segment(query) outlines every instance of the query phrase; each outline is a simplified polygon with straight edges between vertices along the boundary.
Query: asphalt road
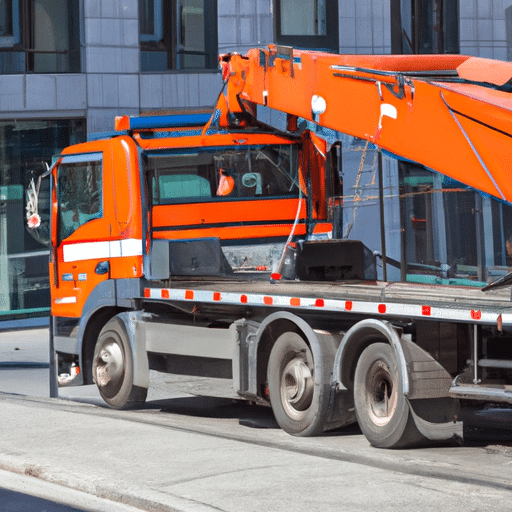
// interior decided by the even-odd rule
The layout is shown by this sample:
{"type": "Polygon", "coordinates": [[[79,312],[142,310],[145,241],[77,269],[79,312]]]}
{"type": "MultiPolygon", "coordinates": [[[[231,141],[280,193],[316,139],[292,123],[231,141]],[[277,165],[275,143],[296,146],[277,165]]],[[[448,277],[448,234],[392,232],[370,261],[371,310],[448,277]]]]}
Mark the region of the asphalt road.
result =
{"type": "Polygon", "coordinates": [[[60,504],[52,500],[48,500],[9,490],[4,488],[0,488],[0,512],[56,512],[84,512],[84,510],[75,508],[68,505],[60,504]]]}

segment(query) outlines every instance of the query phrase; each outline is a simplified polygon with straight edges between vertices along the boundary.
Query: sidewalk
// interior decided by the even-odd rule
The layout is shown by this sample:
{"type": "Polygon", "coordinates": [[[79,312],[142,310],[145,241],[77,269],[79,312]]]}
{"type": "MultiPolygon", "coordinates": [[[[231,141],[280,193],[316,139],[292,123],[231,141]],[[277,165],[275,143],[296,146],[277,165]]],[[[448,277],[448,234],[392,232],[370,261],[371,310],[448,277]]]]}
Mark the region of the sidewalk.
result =
{"type": "MultiPolygon", "coordinates": [[[[432,511],[465,511],[470,510],[509,511],[512,494],[512,478],[511,457],[501,453],[490,454],[479,450],[450,448],[441,455],[425,451],[390,452],[372,449],[361,436],[352,436],[350,443],[355,456],[339,447],[348,440],[338,437],[303,439],[294,438],[277,429],[241,429],[236,418],[229,418],[224,429],[217,430],[206,415],[199,417],[174,415],[155,408],[129,412],[106,410],[89,404],[0,394],[0,468],[28,475],[148,511],[169,512],[237,511],[252,512],[289,510],[315,512],[363,511],[396,512],[413,510],[432,511]],[[419,475],[406,469],[419,463],[424,473],[419,475]],[[325,456],[325,440],[336,450],[325,456]],[[427,475],[431,472],[446,475],[446,479],[427,475]],[[466,459],[473,466],[470,471],[462,462],[466,459]],[[485,467],[479,463],[479,457],[485,457],[485,467]],[[454,475],[467,475],[460,479],[450,479],[454,475]],[[236,434],[234,439],[229,437],[229,431],[236,434]]],[[[216,403],[216,408],[229,407],[226,403],[216,403]]]]}
{"type": "MultiPolygon", "coordinates": [[[[373,449],[356,429],[339,434],[315,438],[295,438],[276,428],[269,408],[254,408],[224,399],[206,398],[186,392],[186,385],[206,385],[178,382],[167,378],[161,382],[169,399],[151,398],[144,409],[136,411],[114,411],[103,406],[100,401],[95,404],[36,396],[26,396],[0,393],[0,469],[30,476],[148,511],[169,512],[237,511],[252,512],[270,511],[322,512],[357,511],[402,512],[416,510],[437,512],[479,510],[502,512],[509,511],[512,492],[512,449],[505,446],[443,448],[397,451],[373,449]],[[250,424],[264,428],[247,428],[250,424]]],[[[48,359],[47,329],[37,331],[0,333],[0,361],[11,364],[28,362],[44,364],[48,359]]],[[[11,370],[0,365],[0,375],[11,370]]],[[[19,374],[40,371],[19,369],[19,374]]],[[[66,388],[73,392],[82,388],[66,388]]]]}

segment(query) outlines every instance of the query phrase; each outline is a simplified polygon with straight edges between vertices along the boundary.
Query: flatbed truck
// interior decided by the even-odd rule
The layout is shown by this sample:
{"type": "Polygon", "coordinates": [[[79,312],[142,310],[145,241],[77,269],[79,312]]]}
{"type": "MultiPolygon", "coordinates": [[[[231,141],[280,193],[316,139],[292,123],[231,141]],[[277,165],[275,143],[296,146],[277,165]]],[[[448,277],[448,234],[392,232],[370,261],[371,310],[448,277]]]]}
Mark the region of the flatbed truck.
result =
{"type": "MultiPolygon", "coordinates": [[[[225,86],[212,116],[199,114],[116,119],[116,132],[64,150],[50,168],[52,342],[60,385],[96,384],[105,402],[117,409],[143,405],[152,371],[231,379],[235,397],[271,406],[279,426],[295,436],[311,436],[355,422],[374,447],[396,448],[463,438],[463,408],[495,408],[506,411],[512,406],[512,316],[509,238],[512,233],[512,190],[509,179],[512,162],[512,115],[508,83],[511,64],[459,56],[337,56],[270,46],[241,55],[221,55],[225,86]],[[258,109],[275,108],[287,116],[286,130],[276,130],[258,121],[258,109]]],[[[41,229],[30,211],[32,230],[41,229]]]]}

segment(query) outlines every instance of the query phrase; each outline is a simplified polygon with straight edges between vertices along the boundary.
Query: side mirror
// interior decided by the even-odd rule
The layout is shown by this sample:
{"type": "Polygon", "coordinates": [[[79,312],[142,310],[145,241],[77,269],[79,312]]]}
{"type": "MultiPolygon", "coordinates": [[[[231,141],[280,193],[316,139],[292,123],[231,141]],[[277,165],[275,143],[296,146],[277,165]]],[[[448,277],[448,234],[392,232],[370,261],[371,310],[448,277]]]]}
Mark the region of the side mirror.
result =
{"type": "Polygon", "coordinates": [[[36,179],[32,178],[26,190],[26,226],[29,233],[40,243],[46,246],[50,246],[50,179],[44,179],[48,174],[48,170],[36,179]]]}

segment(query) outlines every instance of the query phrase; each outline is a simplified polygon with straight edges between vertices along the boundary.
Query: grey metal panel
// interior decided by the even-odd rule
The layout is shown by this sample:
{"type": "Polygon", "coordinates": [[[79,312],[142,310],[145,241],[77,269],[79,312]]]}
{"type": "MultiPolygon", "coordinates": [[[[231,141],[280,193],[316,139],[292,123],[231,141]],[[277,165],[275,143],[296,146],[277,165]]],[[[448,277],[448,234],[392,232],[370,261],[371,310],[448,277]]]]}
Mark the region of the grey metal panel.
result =
{"type": "Polygon", "coordinates": [[[56,84],[57,106],[61,109],[85,109],[87,105],[86,96],[86,77],[82,74],[63,74],[55,76],[56,84]]]}
{"type": "Polygon", "coordinates": [[[153,240],[151,243],[151,251],[149,255],[144,257],[144,268],[147,269],[145,273],[147,279],[152,280],[168,279],[170,275],[169,268],[169,240],[153,240]]]}
{"type": "Polygon", "coordinates": [[[122,42],[123,46],[129,46],[138,47],[139,43],[139,28],[138,19],[137,18],[133,19],[122,19],[122,42]]]}
{"type": "MultiPolygon", "coordinates": [[[[169,107],[173,107],[177,105],[176,97],[178,93],[178,85],[177,78],[178,74],[174,73],[169,73],[165,75],[158,75],[161,77],[161,81],[162,89],[159,93],[159,100],[161,93],[163,104],[169,107]]],[[[151,99],[141,98],[141,102],[144,101],[151,101],[151,99]]],[[[141,75],[141,84],[142,84],[142,79],[146,79],[146,75],[141,75]]],[[[215,101],[210,103],[212,106],[215,102],[215,101]]],[[[144,90],[142,86],[140,90],[144,90]]]]}
{"type": "Polygon", "coordinates": [[[162,323],[152,322],[146,322],[146,347],[148,352],[154,352],[164,354],[172,354],[199,357],[205,357],[217,359],[227,359],[232,360],[235,354],[236,342],[236,331],[233,329],[221,329],[162,323]]]}
{"type": "Polygon", "coordinates": [[[74,337],[54,336],[54,348],[56,352],[61,352],[68,354],[73,354],[78,355],[80,352],[78,348],[78,338],[74,337]]]}
{"type": "Polygon", "coordinates": [[[101,45],[101,20],[97,18],[86,18],[85,23],[85,41],[87,45],[101,45]]]}
{"type": "Polygon", "coordinates": [[[213,73],[206,73],[198,75],[199,81],[199,105],[214,105],[222,86],[221,74],[217,72],[213,73]]]}
{"type": "Polygon", "coordinates": [[[83,1],[84,7],[84,13],[86,18],[89,17],[100,17],[101,15],[101,0],[89,0],[84,2],[83,1]]]}
{"type": "Polygon", "coordinates": [[[103,107],[119,107],[118,86],[117,75],[109,74],[102,74],[102,85],[101,102],[103,107]]]}
{"type": "Polygon", "coordinates": [[[4,75],[0,77],[0,109],[4,111],[23,110],[24,108],[24,84],[25,82],[24,75],[4,75]]]}
{"type": "MultiPolygon", "coordinates": [[[[140,90],[145,92],[141,95],[140,104],[141,109],[159,109],[163,108],[163,76],[160,74],[150,74],[144,75],[140,75],[140,90]]],[[[179,93],[179,91],[172,89],[175,94],[179,93]]],[[[174,106],[173,104],[168,106],[174,106]]]]}
{"type": "Polygon", "coordinates": [[[129,279],[115,279],[116,293],[116,305],[120,307],[125,307],[129,308],[132,307],[132,299],[134,298],[141,297],[142,291],[141,279],[136,278],[129,279]]]}
{"type": "Polygon", "coordinates": [[[137,75],[131,74],[125,75],[118,75],[117,79],[118,95],[118,101],[120,107],[133,107],[138,105],[139,99],[139,81],[137,75]]]}
{"type": "Polygon", "coordinates": [[[117,46],[120,44],[122,31],[121,26],[121,19],[107,18],[101,18],[101,41],[102,45],[107,46],[117,46]]]}
{"type": "Polygon", "coordinates": [[[87,99],[89,107],[102,107],[102,100],[103,80],[101,74],[92,74],[87,77],[87,99]]]}
{"type": "Polygon", "coordinates": [[[56,96],[56,83],[54,75],[26,74],[26,109],[31,110],[36,110],[40,109],[44,110],[57,109],[56,96]]]}

